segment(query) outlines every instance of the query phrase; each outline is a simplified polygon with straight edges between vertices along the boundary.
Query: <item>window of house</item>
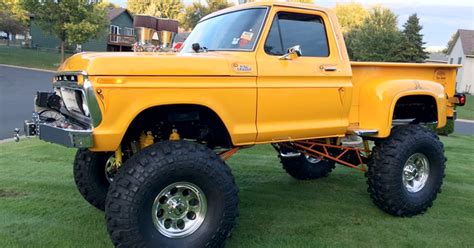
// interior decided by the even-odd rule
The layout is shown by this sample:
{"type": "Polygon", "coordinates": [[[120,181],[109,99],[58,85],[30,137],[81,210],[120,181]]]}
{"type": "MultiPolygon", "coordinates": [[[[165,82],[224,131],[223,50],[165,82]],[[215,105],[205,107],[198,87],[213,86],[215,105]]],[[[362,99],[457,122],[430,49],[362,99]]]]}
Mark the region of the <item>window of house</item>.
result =
{"type": "Polygon", "coordinates": [[[110,41],[114,42],[118,42],[118,37],[119,39],[118,35],[120,34],[120,28],[118,26],[114,25],[110,25],[110,41]]]}
{"type": "Polygon", "coordinates": [[[302,56],[313,57],[325,57],[329,56],[329,49],[325,27],[322,18],[319,16],[305,14],[287,13],[283,12],[277,14],[274,19],[264,47],[266,53],[272,55],[281,55],[285,54],[288,48],[298,45],[300,45],[302,53],[302,56]]]}
{"type": "Polygon", "coordinates": [[[110,33],[113,34],[117,34],[121,33],[119,31],[120,28],[118,26],[114,25],[110,25],[110,33]]]}
{"type": "Polygon", "coordinates": [[[462,57],[459,57],[458,60],[458,64],[462,64],[462,57]]]}
{"type": "Polygon", "coordinates": [[[133,28],[125,27],[124,30],[124,35],[131,36],[135,35],[134,34],[134,30],[133,28]]]}
{"type": "Polygon", "coordinates": [[[453,58],[450,58],[450,60],[449,64],[453,64],[453,58]]]}

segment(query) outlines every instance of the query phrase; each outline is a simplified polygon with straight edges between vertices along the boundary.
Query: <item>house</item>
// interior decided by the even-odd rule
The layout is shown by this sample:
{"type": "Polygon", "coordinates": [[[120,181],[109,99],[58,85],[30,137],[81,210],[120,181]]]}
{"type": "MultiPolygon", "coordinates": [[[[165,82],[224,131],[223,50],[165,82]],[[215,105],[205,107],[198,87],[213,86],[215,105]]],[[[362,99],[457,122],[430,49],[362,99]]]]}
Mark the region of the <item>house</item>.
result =
{"type": "Polygon", "coordinates": [[[424,61],[427,63],[443,64],[447,64],[448,63],[448,59],[447,55],[442,52],[432,52],[434,53],[430,53],[428,58],[424,61]]]}
{"type": "MultiPolygon", "coordinates": [[[[83,44],[78,44],[69,48],[73,50],[77,48],[76,47],[83,51],[131,51],[134,43],[135,43],[135,38],[133,24],[133,17],[131,13],[124,8],[109,7],[107,10],[107,15],[110,25],[98,38],[92,39],[83,44]]],[[[53,35],[50,34],[41,29],[32,17],[30,23],[31,47],[50,49],[57,49],[60,45],[60,40],[53,35]]]]}
{"type": "Polygon", "coordinates": [[[182,43],[187,39],[190,34],[190,32],[178,32],[174,38],[173,42],[176,43],[182,43]]]}
{"type": "Polygon", "coordinates": [[[474,94],[474,34],[474,30],[467,30],[461,29],[456,32],[453,41],[447,52],[449,64],[462,64],[463,67],[458,70],[457,81],[457,92],[461,93],[465,93],[474,94]]]}

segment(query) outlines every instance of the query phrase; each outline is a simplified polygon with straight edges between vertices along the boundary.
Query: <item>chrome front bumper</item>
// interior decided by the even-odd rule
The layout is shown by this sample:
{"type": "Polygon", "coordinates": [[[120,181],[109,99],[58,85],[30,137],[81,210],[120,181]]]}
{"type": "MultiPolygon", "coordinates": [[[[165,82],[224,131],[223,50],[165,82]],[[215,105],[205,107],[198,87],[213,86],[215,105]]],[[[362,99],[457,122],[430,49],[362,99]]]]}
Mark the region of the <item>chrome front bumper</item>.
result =
{"type": "Polygon", "coordinates": [[[92,130],[88,130],[72,129],[55,127],[39,121],[35,119],[34,115],[32,121],[25,121],[24,126],[24,130],[25,136],[29,137],[34,136],[38,136],[40,140],[58,144],[68,147],[75,148],[89,148],[93,146],[93,139],[92,130]]]}

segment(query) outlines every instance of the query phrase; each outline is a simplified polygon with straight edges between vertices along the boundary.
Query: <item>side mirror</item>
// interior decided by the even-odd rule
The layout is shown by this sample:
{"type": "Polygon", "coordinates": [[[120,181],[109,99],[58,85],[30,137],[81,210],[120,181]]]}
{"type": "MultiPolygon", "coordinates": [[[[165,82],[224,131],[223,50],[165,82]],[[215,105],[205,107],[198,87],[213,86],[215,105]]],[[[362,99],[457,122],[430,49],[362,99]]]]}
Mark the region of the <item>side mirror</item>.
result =
{"type": "Polygon", "coordinates": [[[302,53],[300,45],[297,45],[289,48],[288,47],[287,53],[278,58],[281,60],[291,60],[296,58],[302,56],[302,53]]]}

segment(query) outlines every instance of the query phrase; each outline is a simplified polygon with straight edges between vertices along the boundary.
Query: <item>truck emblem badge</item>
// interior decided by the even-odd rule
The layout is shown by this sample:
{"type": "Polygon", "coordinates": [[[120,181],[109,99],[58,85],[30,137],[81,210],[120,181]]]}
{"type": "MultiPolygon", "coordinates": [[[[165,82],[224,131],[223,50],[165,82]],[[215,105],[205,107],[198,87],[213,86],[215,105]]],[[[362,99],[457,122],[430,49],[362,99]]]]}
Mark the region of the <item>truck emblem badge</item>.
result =
{"type": "Polygon", "coordinates": [[[253,69],[249,66],[243,64],[233,63],[232,65],[233,69],[237,72],[251,72],[252,70],[253,69]]]}

